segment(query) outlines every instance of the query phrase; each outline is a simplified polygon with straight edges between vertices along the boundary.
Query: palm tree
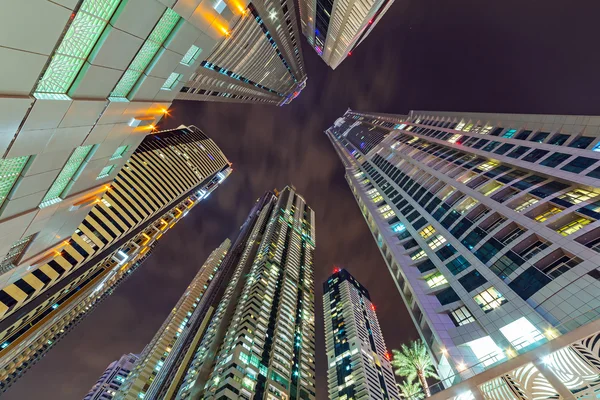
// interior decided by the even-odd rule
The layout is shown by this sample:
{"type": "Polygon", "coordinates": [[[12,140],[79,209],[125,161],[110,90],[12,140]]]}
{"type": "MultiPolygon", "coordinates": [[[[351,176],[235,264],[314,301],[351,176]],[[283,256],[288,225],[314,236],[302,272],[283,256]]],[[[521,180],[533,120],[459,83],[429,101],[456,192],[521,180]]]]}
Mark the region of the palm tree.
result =
{"type": "Polygon", "coordinates": [[[425,398],[431,395],[426,378],[430,377],[438,379],[435,373],[432,361],[428,353],[427,348],[422,340],[410,342],[409,346],[403,344],[400,350],[393,350],[393,355],[392,366],[396,368],[395,375],[406,377],[408,381],[412,381],[417,378],[425,393],[425,398]]]}
{"type": "Polygon", "coordinates": [[[400,391],[400,394],[403,399],[412,400],[420,400],[424,398],[423,392],[422,392],[420,384],[415,382],[411,380],[406,380],[401,384],[397,384],[400,391]]]}

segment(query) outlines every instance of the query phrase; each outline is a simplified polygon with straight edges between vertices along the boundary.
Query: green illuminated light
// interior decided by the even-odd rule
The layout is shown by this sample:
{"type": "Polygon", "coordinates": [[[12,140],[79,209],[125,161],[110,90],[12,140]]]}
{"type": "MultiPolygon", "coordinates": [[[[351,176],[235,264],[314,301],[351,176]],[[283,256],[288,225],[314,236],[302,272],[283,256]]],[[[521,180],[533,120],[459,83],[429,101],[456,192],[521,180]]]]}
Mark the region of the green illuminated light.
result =
{"type": "Polygon", "coordinates": [[[161,88],[161,90],[172,90],[179,82],[183,75],[178,73],[172,72],[165,82],[161,88]]]}
{"type": "Polygon", "coordinates": [[[8,159],[0,159],[0,207],[7,197],[24,168],[30,156],[24,156],[22,157],[16,157],[8,159]]]}
{"type": "Polygon", "coordinates": [[[106,177],[110,175],[115,166],[113,165],[108,165],[103,168],[100,173],[96,179],[101,179],[106,177]]]}
{"type": "Polygon", "coordinates": [[[202,51],[203,50],[193,44],[188,51],[186,53],[180,62],[182,64],[188,66],[190,66],[195,62],[202,51]]]}
{"type": "Polygon", "coordinates": [[[117,159],[122,158],[123,154],[128,150],[129,146],[128,145],[124,145],[117,148],[111,157],[110,160],[113,160],[117,159]]]}
{"type": "Polygon", "coordinates": [[[94,145],[88,145],[86,146],[81,146],[75,149],[49,190],[44,197],[39,207],[43,208],[62,201],[61,196],[68,185],[80,168],[94,145]]]}
{"type": "Polygon", "coordinates": [[[121,0],[84,0],[62,40],[52,57],[51,61],[37,85],[33,95],[38,99],[69,100],[70,99],[66,94],[107,25],[111,17],[119,4],[121,0]]]}
{"type": "Polygon", "coordinates": [[[127,97],[145,70],[159,51],[162,45],[171,33],[180,19],[179,15],[168,7],[133,60],[109,96],[109,100],[114,101],[128,101],[127,97]]]}

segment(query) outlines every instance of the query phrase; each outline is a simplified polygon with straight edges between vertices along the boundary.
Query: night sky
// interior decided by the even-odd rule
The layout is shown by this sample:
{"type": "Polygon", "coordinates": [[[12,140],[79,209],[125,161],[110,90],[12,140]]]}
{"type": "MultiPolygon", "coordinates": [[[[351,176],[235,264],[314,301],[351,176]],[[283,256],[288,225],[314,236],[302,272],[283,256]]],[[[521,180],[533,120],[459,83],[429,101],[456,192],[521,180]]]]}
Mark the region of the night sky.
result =
{"type": "Polygon", "coordinates": [[[5,399],[42,399],[81,400],[110,362],[129,352],[140,352],[157,330],[207,256],[226,237],[232,238],[257,198],[267,190],[293,184],[316,212],[316,251],[315,268],[317,327],[317,399],[327,399],[322,313],[322,283],[332,272],[334,264],[346,268],[370,290],[388,347],[395,348],[408,339],[415,339],[415,331],[384,263],[343,176],[344,169],[323,132],[347,109],[400,114],[413,110],[500,112],[600,115],[600,25],[597,20],[600,9],[597,1],[485,0],[397,0],[372,33],[335,72],[325,65],[302,37],[305,62],[309,78],[307,87],[291,105],[283,107],[193,102],[173,104],[171,117],[163,121],[161,129],[194,123],[216,142],[234,165],[234,172],[214,193],[160,240],[158,248],[140,269],[7,392],[5,399]]]}

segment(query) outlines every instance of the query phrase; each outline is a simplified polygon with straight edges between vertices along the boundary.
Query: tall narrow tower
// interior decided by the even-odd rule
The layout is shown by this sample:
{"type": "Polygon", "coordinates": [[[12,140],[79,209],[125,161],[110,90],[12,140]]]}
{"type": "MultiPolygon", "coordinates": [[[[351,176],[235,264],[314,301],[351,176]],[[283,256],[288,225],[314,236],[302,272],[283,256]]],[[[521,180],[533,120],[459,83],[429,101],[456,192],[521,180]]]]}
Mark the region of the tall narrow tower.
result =
{"type": "Polygon", "coordinates": [[[319,56],[333,69],[337,68],[346,58],[351,55],[362,41],[369,35],[381,18],[393,3],[395,0],[370,0],[362,1],[348,0],[299,0],[302,32],[319,56]]]}
{"type": "Polygon", "coordinates": [[[315,247],[314,213],[293,187],[287,187],[281,192],[269,193],[262,198],[257,218],[228,285],[202,340],[194,351],[192,359],[179,385],[177,399],[255,398],[315,399],[313,255],[315,247]]]}
{"type": "Polygon", "coordinates": [[[368,290],[363,286],[346,270],[336,268],[334,273],[323,285],[323,300],[328,373],[328,399],[372,399],[399,400],[400,397],[390,362],[390,358],[368,290]]]}
{"type": "Polygon", "coordinates": [[[137,360],[138,362],[138,356],[134,354],[128,354],[123,356],[118,360],[114,361],[109,365],[93,387],[84,398],[83,400],[112,400],[117,392],[132,370],[137,360]]]}
{"type": "Polygon", "coordinates": [[[9,367],[0,371],[0,390],[4,390],[32,365],[100,301],[133,272],[150,253],[159,239],[227,177],[231,170],[229,162],[214,142],[198,129],[192,126],[162,132],[146,137],[119,173],[111,187],[85,199],[83,203],[74,206],[92,205],[91,210],[73,234],[18,278],[0,290],[0,363],[9,367]]]}

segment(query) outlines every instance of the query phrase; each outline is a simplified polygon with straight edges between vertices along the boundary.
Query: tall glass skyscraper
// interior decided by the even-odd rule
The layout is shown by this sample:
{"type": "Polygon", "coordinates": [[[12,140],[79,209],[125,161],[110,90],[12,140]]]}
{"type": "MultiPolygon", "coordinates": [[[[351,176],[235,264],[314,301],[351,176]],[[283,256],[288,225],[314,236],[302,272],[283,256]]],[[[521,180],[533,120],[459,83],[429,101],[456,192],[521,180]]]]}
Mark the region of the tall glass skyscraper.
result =
{"type": "Polygon", "coordinates": [[[0,290],[0,366],[0,390],[4,390],[21,375],[97,304],[134,271],[151,252],[157,240],[221,183],[231,172],[230,163],[213,141],[197,128],[183,127],[147,136],[119,173],[111,186],[71,207],[92,206],[91,210],[70,238],[62,242],[60,247],[30,267],[26,273],[0,290]]]}
{"type": "Polygon", "coordinates": [[[412,111],[408,116],[360,113],[349,110],[326,131],[346,167],[346,177],[422,339],[428,344],[443,382],[436,388],[453,387],[434,398],[530,399],[539,384],[551,396],[582,398],[595,390],[600,373],[597,341],[600,328],[600,274],[597,261],[600,238],[600,155],[598,157],[600,118],[592,117],[459,113],[412,111]],[[500,397],[500,392],[512,393],[517,397],[500,397]],[[498,380],[489,381],[494,370],[498,380]]]}
{"type": "Polygon", "coordinates": [[[152,383],[143,390],[126,383],[118,398],[134,399],[141,395],[146,399],[174,398],[179,399],[236,399],[240,398],[269,399],[315,399],[315,351],[313,257],[315,246],[314,213],[294,188],[288,186],[280,192],[268,192],[258,199],[205,294],[190,313],[188,325],[183,328],[175,344],[165,357],[152,383]]]}
{"type": "Polygon", "coordinates": [[[367,289],[363,286],[346,270],[336,268],[333,275],[323,283],[323,299],[328,375],[328,399],[378,399],[383,400],[400,399],[390,359],[379,324],[375,309],[367,289]]]}
{"type": "Polygon", "coordinates": [[[339,0],[299,0],[302,33],[323,61],[333,69],[337,68],[345,59],[353,53],[360,44],[371,32],[395,0],[368,0],[359,2],[339,0]]]}

